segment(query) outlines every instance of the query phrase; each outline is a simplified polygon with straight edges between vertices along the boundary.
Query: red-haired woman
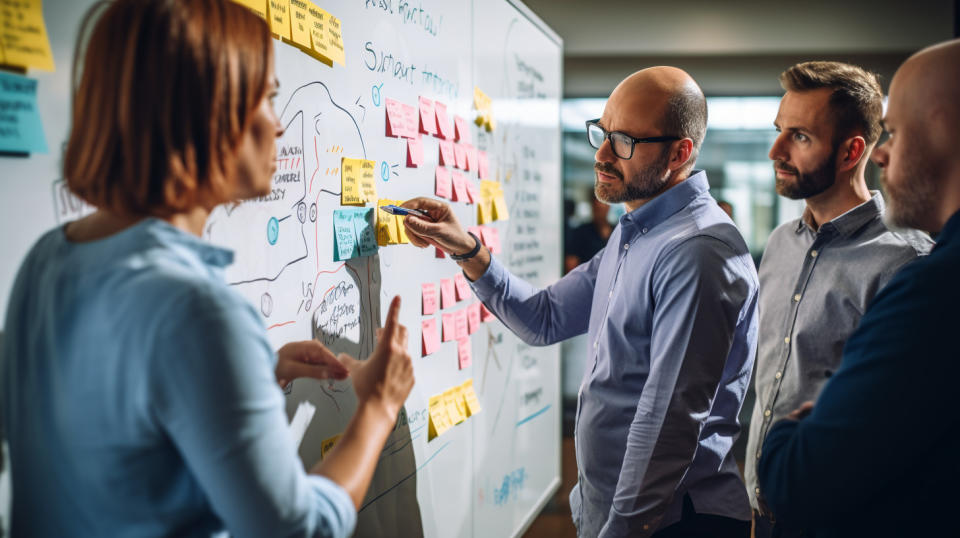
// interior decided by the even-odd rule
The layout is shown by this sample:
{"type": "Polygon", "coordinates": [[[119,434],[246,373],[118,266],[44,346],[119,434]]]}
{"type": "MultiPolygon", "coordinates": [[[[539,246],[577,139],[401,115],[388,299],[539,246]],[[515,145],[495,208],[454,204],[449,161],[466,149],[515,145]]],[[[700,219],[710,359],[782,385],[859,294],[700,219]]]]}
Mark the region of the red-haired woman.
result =
{"type": "Polygon", "coordinates": [[[275,141],[282,130],[270,101],[276,92],[271,39],[266,22],[229,0],[119,0],[96,6],[86,20],[94,24],[75,68],[72,127],[64,159],[64,174],[72,190],[99,209],[96,213],[45,234],[35,245],[21,266],[10,300],[5,327],[2,402],[11,457],[13,536],[201,536],[227,530],[235,536],[342,536],[350,534],[384,442],[413,383],[405,328],[398,324],[399,299],[393,299],[378,346],[368,361],[338,360],[317,342],[292,343],[274,354],[255,310],[223,282],[222,271],[233,255],[198,239],[207,214],[218,204],[268,193],[275,164],[275,141]],[[283,398],[276,381],[302,376],[344,378],[350,373],[360,404],[337,446],[319,466],[305,473],[288,433],[283,398]]]}

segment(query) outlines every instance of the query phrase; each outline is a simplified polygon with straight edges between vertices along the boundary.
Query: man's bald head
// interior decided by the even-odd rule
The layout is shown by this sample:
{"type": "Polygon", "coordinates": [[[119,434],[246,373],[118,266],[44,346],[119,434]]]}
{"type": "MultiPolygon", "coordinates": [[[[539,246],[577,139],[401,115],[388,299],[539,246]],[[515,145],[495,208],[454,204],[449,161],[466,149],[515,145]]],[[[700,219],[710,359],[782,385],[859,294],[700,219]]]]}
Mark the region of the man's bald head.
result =
{"type": "Polygon", "coordinates": [[[613,91],[608,102],[623,106],[634,114],[643,115],[651,114],[663,135],[690,138],[694,144],[694,150],[690,160],[691,164],[695,160],[705,134],[707,118],[707,107],[705,98],[701,89],[689,74],[678,68],[667,66],[658,66],[637,71],[623,80],[613,91]]]}
{"type": "Polygon", "coordinates": [[[930,232],[938,232],[950,216],[960,210],[960,156],[955,148],[960,135],[960,104],[956,101],[960,92],[960,40],[953,40],[924,49],[911,57],[898,69],[891,82],[885,125],[891,136],[888,142],[874,151],[873,160],[884,169],[884,180],[890,200],[888,220],[891,224],[921,229],[930,232]]]}

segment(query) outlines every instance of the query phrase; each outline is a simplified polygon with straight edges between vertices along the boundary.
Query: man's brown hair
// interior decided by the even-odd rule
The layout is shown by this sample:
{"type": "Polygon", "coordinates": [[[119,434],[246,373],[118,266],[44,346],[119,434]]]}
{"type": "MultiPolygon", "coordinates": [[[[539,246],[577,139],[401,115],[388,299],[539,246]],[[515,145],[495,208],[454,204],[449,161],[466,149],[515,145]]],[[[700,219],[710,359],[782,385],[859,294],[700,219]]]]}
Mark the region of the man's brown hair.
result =
{"type": "Polygon", "coordinates": [[[72,125],[64,157],[64,175],[71,190],[96,207],[127,215],[168,215],[199,204],[201,188],[218,200],[226,195],[226,181],[232,174],[234,154],[251,114],[268,90],[273,45],[267,23],[244,7],[227,0],[118,0],[96,4],[86,15],[80,31],[73,71],[72,125]],[[93,22],[85,48],[81,50],[87,27],[93,22]]]}
{"type": "Polygon", "coordinates": [[[881,126],[883,93],[876,75],[856,66],[840,62],[824,61],[810,61],[797,64],[783,72],[779,78],[782,87],[788,91],[805,91],[823,88],[829,88],[833,90],[829,103],[834,113],[835,121],[834,141],[839,142],[842,138],[860,132],[868,145],[875,143],[879,138],[882,130],[881,126]]]}

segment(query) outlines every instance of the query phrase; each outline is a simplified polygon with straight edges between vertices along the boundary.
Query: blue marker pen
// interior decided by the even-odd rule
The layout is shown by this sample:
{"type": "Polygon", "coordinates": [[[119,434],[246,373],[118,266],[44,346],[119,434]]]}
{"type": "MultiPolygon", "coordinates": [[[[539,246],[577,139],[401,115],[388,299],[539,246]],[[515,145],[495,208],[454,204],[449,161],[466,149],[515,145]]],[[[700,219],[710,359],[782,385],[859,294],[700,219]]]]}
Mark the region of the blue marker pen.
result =
{"type": "Polygon", "coordinates": [[[405,216],[410,215],[425,218],[434,223],[435,219],[429,215],[426,211],[417,209],[405,208],[394,205],[384,205],[379,208],[391,214],[405,216]]]}

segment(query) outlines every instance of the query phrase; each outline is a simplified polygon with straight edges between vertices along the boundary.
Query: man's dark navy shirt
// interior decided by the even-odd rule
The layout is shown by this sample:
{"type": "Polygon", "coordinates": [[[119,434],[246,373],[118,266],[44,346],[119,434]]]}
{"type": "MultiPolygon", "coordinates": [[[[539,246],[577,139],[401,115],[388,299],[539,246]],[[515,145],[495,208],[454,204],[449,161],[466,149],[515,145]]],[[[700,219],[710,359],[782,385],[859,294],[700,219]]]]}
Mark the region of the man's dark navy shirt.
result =
{"type": "Polygon", "coordinates": [[[947,221],[931,254],[908,264],[879,292],[845,347],[841,366],[824,388],[810,416],[799,422],[787,420],[775,424],[764,443],[759,469],[759,480],[770,508],[782,523],[807,529],[816,537],[881,536],[938,536],[943,528],[956,533],[960,486],[960,314],[960,211],[947,221]]]}

